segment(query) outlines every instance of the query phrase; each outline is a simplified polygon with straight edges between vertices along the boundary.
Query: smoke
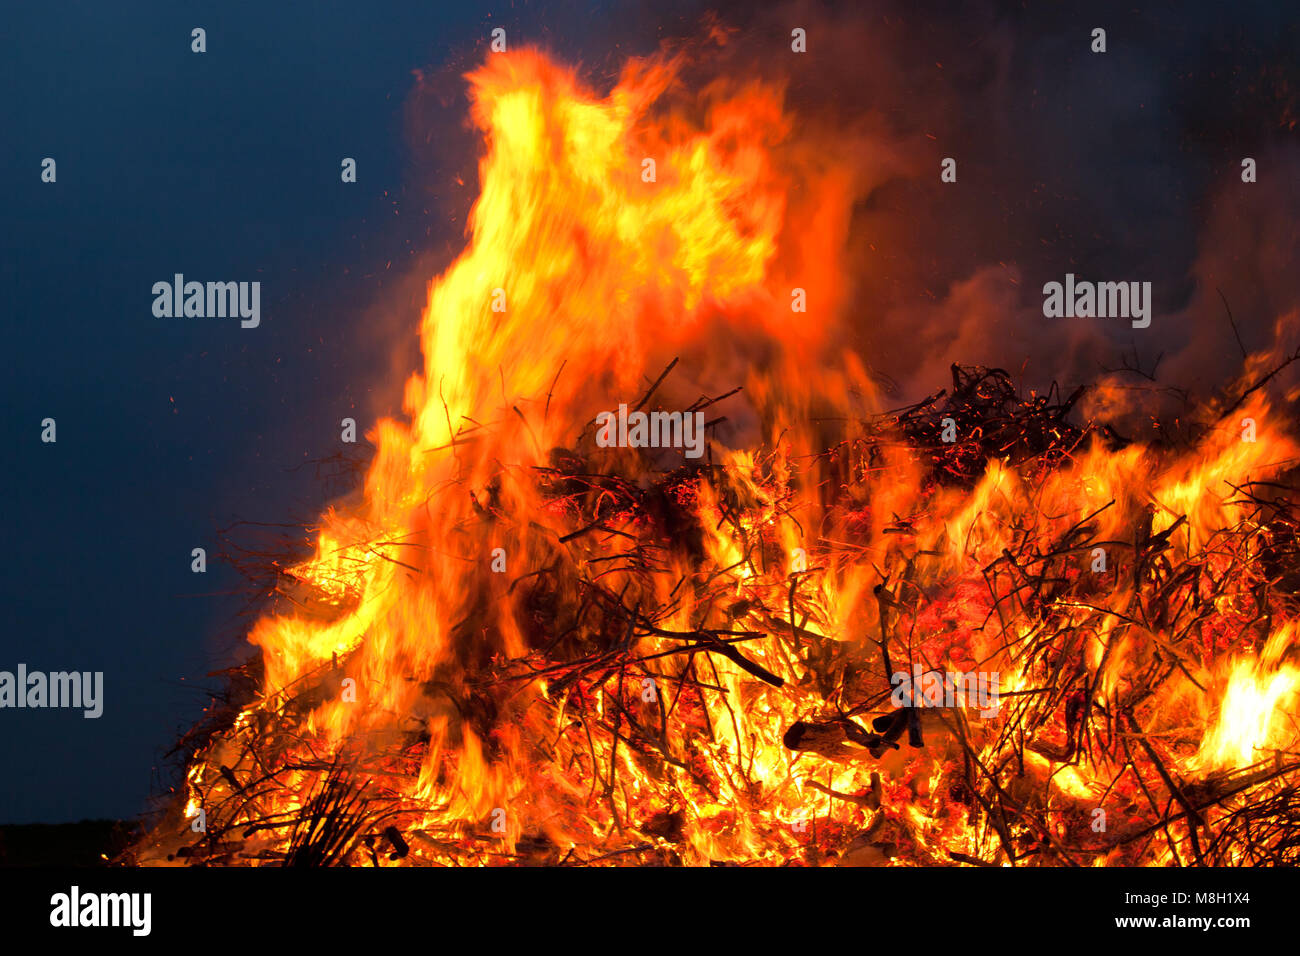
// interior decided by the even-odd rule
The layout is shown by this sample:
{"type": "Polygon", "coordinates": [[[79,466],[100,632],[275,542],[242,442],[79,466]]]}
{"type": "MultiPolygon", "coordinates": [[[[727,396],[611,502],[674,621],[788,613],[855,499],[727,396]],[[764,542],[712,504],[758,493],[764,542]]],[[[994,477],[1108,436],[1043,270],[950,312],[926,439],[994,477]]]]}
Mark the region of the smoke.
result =
{"type": "Polygon", "coordinates": [[[1176,5],[1145,13],[1106,3],[1084,11],[1026,10],[1011,4],[965,5],[873,3],[870,10],[798,2],[753,15],[739,8],[720,15],[737,29],[706,71],[785,78],[795,141],[816,144],[832,161],[852,164],[854,192],[842,254],[850,291],[839,306],[841,342],[860,354],[889,397],[912,401],[948,383],[951,362],[1006,367],[1030,386],[1120,382],[1201,397],[1241,371],[1244,355],[1296,336],[1300,291],[1294,268],[1300,260],[1299,27],[1280,7],[1176,5]],[[1044,318],[1042,288],[1069,272],[1090,281],[1150,281],[1155,294],[1152,326],[1135,330],[1125,319],[1044,318]],[[793,27],[807,30],[808,53],[787,53],[793,27]],[[1090,51],[1094,27],[1106,29],[1107,53],[1090,51]],[[955,158],[957,182],[940,182],[940,163],[955,158]],[[1243,183],[1241,160],[1255,159],[1259,181],[1243,183]]]}

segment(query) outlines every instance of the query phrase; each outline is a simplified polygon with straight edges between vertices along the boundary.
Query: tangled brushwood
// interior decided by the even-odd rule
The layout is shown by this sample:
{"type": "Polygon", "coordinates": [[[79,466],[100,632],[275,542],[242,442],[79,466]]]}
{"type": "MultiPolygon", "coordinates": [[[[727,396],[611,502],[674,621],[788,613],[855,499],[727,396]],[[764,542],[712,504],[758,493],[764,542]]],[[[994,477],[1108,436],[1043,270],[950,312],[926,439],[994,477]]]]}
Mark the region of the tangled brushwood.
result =
{"type": "MultiPolygon", "coordinates": [[[[227,864],[641,864],[1285,865],[1300,860],[1300,748],[1294,716],[1300,552],[1290,476],[1296,448],[1278,433],[1250,442],[1226,422],[1183,449],[1146,447],[1064,421],[1075,401],[1020,395],[1000,370],[953,368],[953,387],[916,406],[857,424],[854,435],[800,461],[781,453],[723,453],[664,472],[633,451],[612,466],[589,441],[529,470],[543,521],[512,508],[498,487],[445,489],[476,501],[455,536],[468,542],[513,541],[530,565],[495,573],[484,549],[464,617],[448,623],[451,652],[430,667],[396,662],[391,679],[409,686],[406,713],[371,714],[363,733],[330,734],[330,706],[370,712],[375,697],[362,682],[346,693],[359,651],[338,654],[284,687],[266,691],[257,660],[241,671],[244,683],[193,737],[187,798],[135,852],[135,860],[227,864]],[[918,669],[998,674],[1001,704],[991,717],[964,707],[891,704],[892,674],[918,669]],[[513,627],[519,653],[491,652],[513,627]],[[960,440],[941,439],[952,421],[960,440]]],[[[281,591],[296,615],[345,616],[363,596],[349,593],[338,567],[312,582],[298,569],[282,574],[281,591]]],[[[414,579],[442,559],[418,540],[348,542],[414,579]]]]}

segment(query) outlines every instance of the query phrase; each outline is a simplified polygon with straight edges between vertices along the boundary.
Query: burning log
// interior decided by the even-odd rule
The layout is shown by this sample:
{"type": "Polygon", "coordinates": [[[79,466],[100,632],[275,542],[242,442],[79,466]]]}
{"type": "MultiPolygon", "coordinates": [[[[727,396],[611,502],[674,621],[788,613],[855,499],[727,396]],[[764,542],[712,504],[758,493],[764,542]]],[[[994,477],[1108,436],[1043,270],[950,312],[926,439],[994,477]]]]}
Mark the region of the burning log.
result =
{"type": "Polygon", "coordinates": [[[812,752],[831,759],[838,759],[861,752],[858,748],[866,748],[872,755],[878,757],[889,743],[877,734],[868,732],[850,720],[840,719],[820,723],[799,721],[791,725],[784,735],[782,741],[789,750],[812,752]],[[850,742],[857,747],[847,746],[850,742]]]}

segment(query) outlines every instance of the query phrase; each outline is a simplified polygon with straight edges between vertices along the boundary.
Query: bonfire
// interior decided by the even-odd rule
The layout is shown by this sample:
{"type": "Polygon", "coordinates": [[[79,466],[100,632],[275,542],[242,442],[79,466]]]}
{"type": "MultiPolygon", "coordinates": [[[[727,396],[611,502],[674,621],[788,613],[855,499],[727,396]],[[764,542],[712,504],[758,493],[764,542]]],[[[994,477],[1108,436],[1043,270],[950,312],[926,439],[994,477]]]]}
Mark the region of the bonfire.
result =
{"type": "Polygon", "coordinates": [[[1134,441],[1089,414],[1097,389],[1029,390],[999,368],[959,367],[923,402],[893,408],[865,363],[839,345],[846,289],[836,249],[849,187],[838,170],[790,147],[781,91],[758,82],[715,86],[682,110],[671,106],[682,64],[669,56],[634,62],[608,96],[597,95],[542,53],[497,55],[470,76],[472,114],[486,141],[466,250],[430,287],[420,331],[425,366],[406,383],[403,420],[380,420],[360,488],[321,517],[307,558],[276,563],[269,606],[248,635],[258,655],[228,674],[228,689],[183,743],[184,785],[128,859],[145,865],[1244,865],[1300,863],[1300,691],[1295,433],[1269,389],[1296,355],[1253,354],[1240,378],[1161,441],[1134,441]],[[663,425],[660,441],[638,443],[625,433],[638,412],[663,425]],[[695,421],[704,432],[693,452],[672,438],[695,421]]]}

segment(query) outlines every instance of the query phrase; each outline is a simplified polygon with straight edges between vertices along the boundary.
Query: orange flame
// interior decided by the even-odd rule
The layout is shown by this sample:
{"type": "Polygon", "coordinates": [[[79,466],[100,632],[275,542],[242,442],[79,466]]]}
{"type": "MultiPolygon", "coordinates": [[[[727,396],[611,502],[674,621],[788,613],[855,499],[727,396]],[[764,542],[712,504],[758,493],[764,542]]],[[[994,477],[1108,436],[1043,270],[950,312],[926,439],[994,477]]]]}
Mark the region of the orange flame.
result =
{"type": "MultiPolygon", "coordinates": [[[[673,108],[682,60],[634,61],[605,98],[539,53],[494,56],[470,77],[474,118],[487,142],[466,250],[431,286],[420,329],[425,368],[406,383],[405,422],[381,420],[360,507],[325,514],[313,556],[290,572],[315,595],[310,605],[261,618],[250,633],[266,665],[263,692],[194,762],[187,777],[187,814],[202,805],[241,824],[290,819],[319,794],[334,757],[343,754],[416,841],[413,857],[437,863],[515,859],[530,840],[597,858],[652,847],[674,862],[816,860],[809,831],[844,835],[845,856],[883,863],[903,841],[926,863],[987,854],[1008,835],[953,795],[972,762],[1009,791],[1045,779],[1050,804],[1077,809],[1107,796],[1118,766],[1077,751],[1060,716],[1056,734],[1025,741],[1007,729],[1028,712],[1064,715],[1071,704],[1041,692],[1057,660],[1091,708],[1111,716],[1105,739],[1115,754],[1136,735],[1117,715],[1131,713],[1178,774],[1244,767],[1297,744],[1285,711],[1296,706],[1295,624],[1277,627],[1259,660],[1225,656],[1211,638],[1200,660],[1173,648],[1167,627],[1134,611],[1143,571],[1127,558],[1152,541],[1178,559],[1207,554],[1224,529],[1256,521],[1234,489],[1290,469],[1300,450],[1257,395],[1184,456],[1095,442],[1064,467],[1036,475],[994,458],[974,489],[926,485],[923,463],[901,443],[856,449],[854,421],[871,409],[876,395],[854,358],[833,362],[837,310],[847,300],[837,245],[852,207],[853,173],[794,148],[780,90],[756,83],[713,87],[688,107],[673,108]],[[579,493],[541,494],[557,449],[589,447],[592,416],[643,391],[667,357],[685,351],[720,376],[744,365],[707,349],[717,342],[765,355],[743,382],[767,445],[740,451],[713,440],[713,468],[682,482],[681,498],[704,530],[701,542],[663,541],[641,556],[665,573],[639,574],[619,540],[645,536],[611,506],[598,536],[573,536],[579,493]],[[878,640],[893,633],[895,664],[993,672],[1003,697],[998,716],[927,715],[927,749],[886,750],[879,761],[854,744],[793,752],[782,741],[797,720],[832,725],[869,695],[888,712],[878,640]],[[582,621],[578,594],[530,589],[545,571],[587,580],[603,602],[665,611],[638,626],[636,670],[590,679],[550,669],[540,644],[580,639],[605,648],[633,638],[582,621]],[[1092,585],[1036,595],[1036,611],[996,630],[1003,601],[1025,600],[1023,583],[987,571],[1026,539],[1068,554],[1074,580],[1094,557],[1072,537],[1085,524],[1113,563],[1092,585]],[[1134,675],[1175,666],[1223,691],[1218,709],[1187,704],[1193,683],[1157,703],[1132,698],[1134,675]],[[1073,627],[1042,648],[1038,631],[1049,612],[1073,627]],[[836,412],[839,446],[826,456],[824,409],[836,412]],[[1242,442],[1236,420],[1247,414],[1261,424],[1256,441],[1242,442]],[[790,311],[795,285],[814,303],[806,314],[790,311]],[[713,643],[686,658],[681,649],[707,630],[713,643]],[[812,382],[799,369],[814,359],[824,371],[812,382]],[[638,736],[658,740],[659,756],[637,745],[638,736]],[[507,672],[510,679],[489,688],[483,675],[507,672]],[[593,629],[574,639],[559,622],[593,629]],[[276,742],[256,758],[249,741],[276,742]]],[[[248,857],[281,859],[293,841],[284,825],[250,835],[248,857]]],[[[609,451],[606,473],[645,478],[650,466],[630,452],[609,451]]],[[[1242,595],[1207,595],[1231,618],[1242,595]]],[[[1049,845],[1058,835],[1016,833],[1049,845]]]]}

